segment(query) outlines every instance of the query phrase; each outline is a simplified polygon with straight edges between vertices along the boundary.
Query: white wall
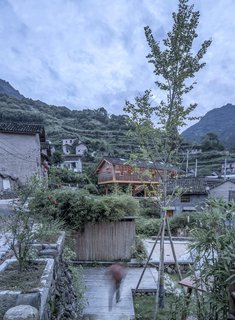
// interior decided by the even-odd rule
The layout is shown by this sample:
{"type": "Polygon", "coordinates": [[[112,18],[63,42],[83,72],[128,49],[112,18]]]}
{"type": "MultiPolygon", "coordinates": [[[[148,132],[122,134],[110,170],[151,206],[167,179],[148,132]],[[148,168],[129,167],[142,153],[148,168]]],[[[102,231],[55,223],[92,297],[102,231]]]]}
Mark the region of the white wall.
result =
{"type": "Polygon", "coordinates": [[[210,190],[210,196],[219,198],[223,198],[225,201],[229,201],[229,191],[235,191],[235,184],[229,181],[226,181],[226,182],[210,190]]]}
{"type": "Polygon", "coordinates": [[[24,183],[35,173],[40,173],[41,164],[40,147],[40,142],[38,134],[32,135],[14,134],[0,133],[0,173],[8,175],[14,177],[19,178],[20,182],[24,183]]]}

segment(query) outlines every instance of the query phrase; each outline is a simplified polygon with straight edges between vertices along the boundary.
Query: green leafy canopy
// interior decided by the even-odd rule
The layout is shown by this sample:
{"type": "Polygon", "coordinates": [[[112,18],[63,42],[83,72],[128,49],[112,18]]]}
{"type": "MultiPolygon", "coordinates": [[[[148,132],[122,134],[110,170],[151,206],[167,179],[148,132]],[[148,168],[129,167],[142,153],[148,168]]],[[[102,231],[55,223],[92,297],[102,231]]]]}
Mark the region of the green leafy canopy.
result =
{"type": "Polygon", "coordinates": [[[135,98],[135,104],[127,101],[124,110],[130,114],[131,120],[139,131],[144,145],[148,144],[151,136],[152,146],[155,137],[155,146],[164,145],[166,150],[166,140],[168,147],[168,151],[174,150],[177,142],[179,142],[178,128],[184,126],[186,121],[191,119],[190,114],[196,107],[196,103],[184,107],[183,97],[192,90],[196,82],[192,80],[197,72],[205,66],[205,62],[201,62],[212,40],[207,40],[202,43],[198,51],[194,54],[193,45],[194,41],[198,36],[196,30],[198,26],[200,13],[197,11],[193,11],[194,6],[188,4],[188,0],[179,0],[178,11],[172,14],[173,20],[173,24],[172,31],[168,32],[167,37],[163,42],[162,46],[154,37],[152,30],[147,25],[144,29],[147,42],[150,48],[150,52],[147,56],[148,62],[153,64],[156,77],[156,85],[165,98],[157,104],[153,105],[153,94],[151,90],[146,90],[143,95],[135,98]],[[158,127],[156,128],[155,124],[156,118],[158,127]]]}

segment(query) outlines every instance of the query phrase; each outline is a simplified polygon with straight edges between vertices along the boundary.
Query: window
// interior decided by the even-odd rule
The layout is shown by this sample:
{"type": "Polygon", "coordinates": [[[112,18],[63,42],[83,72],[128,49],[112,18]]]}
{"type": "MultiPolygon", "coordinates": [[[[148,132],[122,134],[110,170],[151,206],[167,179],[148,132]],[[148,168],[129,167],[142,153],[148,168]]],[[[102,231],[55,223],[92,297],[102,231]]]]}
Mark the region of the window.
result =
{"type": "Polygon", "coordinates": [[[6,190],[11,188],[9,179],[3,179],[3,189],[6,190]]]}
{"type": "Polygon", "coordinates": [[[173,217],[174,213],[174,211],[172,210],[167,210],[166,215],[167,213],[167,217],[170,217],[168,218],[173,217]]]}
{"type": "Polygon", "coordinates": [[[229,201],[230,201],[234,200],[235,202],[235,191],[229,190],[229,201]]]}
{"type": "Polygon", "coordinates": [[[185,194],[181,195],[181,202],[190,202],[190,195],[188,194],[185,194]]]}

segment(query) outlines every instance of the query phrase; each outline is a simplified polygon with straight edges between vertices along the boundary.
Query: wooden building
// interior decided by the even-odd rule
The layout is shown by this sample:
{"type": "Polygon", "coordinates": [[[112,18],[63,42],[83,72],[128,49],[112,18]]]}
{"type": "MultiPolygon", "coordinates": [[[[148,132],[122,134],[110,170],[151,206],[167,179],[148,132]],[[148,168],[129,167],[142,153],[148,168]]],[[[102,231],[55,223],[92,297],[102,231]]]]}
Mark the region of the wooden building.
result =
{"type": "MultiPolygon", "coordinates": [[[[143,194],[146,196],[147,189],[151,192],[155,192],[160,184],[163,174],[164,169],[164,165],[159,162],[145,161],[129,161],[122,158],[118,158],[106,157],[101,160],[97,167],[96,172],[98,176],[98,184],[104,186],[107,194],[110,186],[114,185],[125,186],[131,186],[133,195],[143,194]]],[[[170,165],[167,168],[168,176],[172,177],[178,174],[180,170],[170,165]]]]}

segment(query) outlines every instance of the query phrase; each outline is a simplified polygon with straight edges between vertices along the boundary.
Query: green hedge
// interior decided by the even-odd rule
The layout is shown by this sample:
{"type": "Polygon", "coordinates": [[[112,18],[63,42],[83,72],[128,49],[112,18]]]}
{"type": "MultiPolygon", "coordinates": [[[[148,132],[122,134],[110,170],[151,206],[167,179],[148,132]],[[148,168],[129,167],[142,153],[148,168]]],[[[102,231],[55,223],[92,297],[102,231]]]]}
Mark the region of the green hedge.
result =
{"type": "Polygon", "coordinates": [[[35,214],[39,214],[52,216],[54,219],[58,218],[63,220],[69,227],[82,229],[87,222],[115,221],[127,216],[132,216],[138,213],[139,209],[139,202],[131,196],[124,194],[101,196],[92,196],[86,191],[60,190],[54,190],[52,191],[48,190],[40,190],[30,202],[29,205],[30,210],[35,214]]]}
{"type": "Polygon", "coordinates": [[[152,218],[160,218],[161,214],[161,212],[159,204],[151,198],[140,198],[140,207],[141,205],[140,214],[142,216],[152,218]]]}
{"type": "Polygon", "coordinates": [[[156,236],[158,233],[160,228],[161,220],[162,219],[152,218],[145,218],[140,216],[140,217],[136,219],[136,231],[137,235],[140,235],[145,237],[156,236]]]}

